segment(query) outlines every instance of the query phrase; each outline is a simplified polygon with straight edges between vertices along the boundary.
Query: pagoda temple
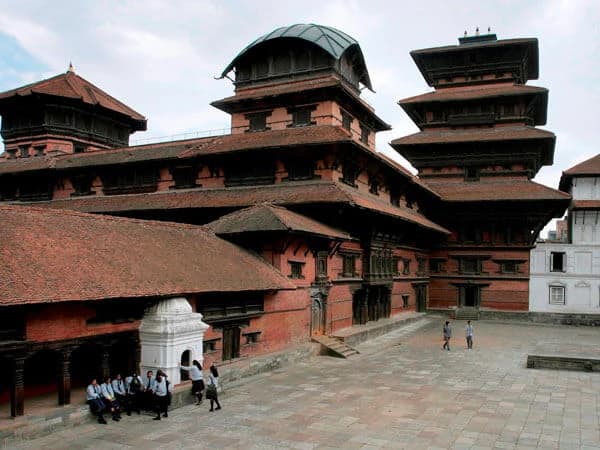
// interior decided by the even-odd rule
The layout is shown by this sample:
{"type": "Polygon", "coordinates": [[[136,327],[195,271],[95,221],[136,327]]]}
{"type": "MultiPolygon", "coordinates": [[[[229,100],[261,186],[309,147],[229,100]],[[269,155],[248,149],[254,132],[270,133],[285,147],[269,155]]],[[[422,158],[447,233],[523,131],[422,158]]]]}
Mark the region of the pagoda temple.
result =
{"type": "Polygon", "coordinates": [[[554,134],[535,127],[546,124],[548,89],[527,85],[527,80],[538,78],[538,41],[532,38],[498,40],[495,34],[480,35],[459,38],[460,44],[412,51],[411,55],[424,78],[435,91],[402,100],[398,103],[422,131],[392,141],[391,145],[417,169],[419,179],[440,196],[439,206],[429,217],[452,232],[448,239],[430,254],[429,308],[458,307],[466,318],[480,308],[511,310],[528,310],[529,251],[542,228],[552,217],[559,217],[570,199],[566,194],[531,181],[541,167],[552,164],[556,138],[554,134]]]}

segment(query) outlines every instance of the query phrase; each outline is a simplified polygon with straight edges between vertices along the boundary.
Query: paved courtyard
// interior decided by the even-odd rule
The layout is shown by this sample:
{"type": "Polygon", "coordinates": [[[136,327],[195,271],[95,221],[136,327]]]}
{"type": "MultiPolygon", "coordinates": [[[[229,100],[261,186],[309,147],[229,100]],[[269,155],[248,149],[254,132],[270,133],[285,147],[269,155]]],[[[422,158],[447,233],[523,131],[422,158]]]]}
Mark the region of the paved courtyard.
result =
{"type": "Polygon", "coordinates": [[[168,419],[156,423],[147,415],[124,417],[120,423],[110,422],[106,426],[88,424],[20,444],[21,449],[82,448],[162,448],[325,449],[332,448],[355,449],[395,448],[418,449],[457,448],[484,449],[495,448],[600,449],[600,373],[525,369],[527,352],[537,345],[564,342],[600,345],[600,329],[475,321],[474,350],[465,350],[463,321],[454,322],[454,337],[450,352],[441,350],[442,319],[429,317],[359,347],[362,354],[349,360],[320,357],[292,367],[259,376],[240,384],[227,386],[221,396],[223,410],[210,413],[207,405],[185,407],[172,411],[168,419]]]}

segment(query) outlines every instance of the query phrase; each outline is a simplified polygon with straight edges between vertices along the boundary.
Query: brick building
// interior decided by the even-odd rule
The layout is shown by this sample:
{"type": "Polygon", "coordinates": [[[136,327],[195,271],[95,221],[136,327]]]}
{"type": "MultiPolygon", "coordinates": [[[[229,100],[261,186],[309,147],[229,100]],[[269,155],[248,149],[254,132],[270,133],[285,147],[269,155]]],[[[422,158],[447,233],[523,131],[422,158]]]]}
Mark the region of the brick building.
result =
{"type": "MultiPolygon", "coordinates": [[[[432,308],[468,308],[528,309],[529,251],[539,231],[550,218],[561,215],[570,196],[530,181],[542,165],[552,163],[555,135],[534,127],[545,123],[547,90],[524,85],[528,79],[537,78],[537,42],[534,38],[499,41],[492,35],[463,39],[460,45],[412,52],[413,57],[434,92],[399,102],[422,131],[391,144],[419,170],[418,178],[375,149],[375,133],[390,128],[360,96],[360,89],[372,86],[359,43],[341,31],[319,25],[295,25],[274,30],[243,49],[222,72],[222,79],[233,73],[234,95],[212,103],[231,115],[231,135],[128,147],[129,134],[146,128],[145,118],[70,70],[65,74],[0,94],[0,111],[6,151],[0,162],[0,201],[53,209],[52,215],[68,221],[80,212],[154,220],[199,225],[206,224],[219,237],[262,256],[270,264],[273,278],[283,274],[286,282],[269,289],[228,289],[248,269],[232,262],[219,288],[211,292],[201,289],[180,292],[211,327],[204,334],[204,357],[221,361],[262,354],[310,340],[310,336],[389,317],[402,311],[432,308]]],[[[173,259],[170,273],[174,278],[195,267],[190,261],[173,259]]],[[[134,252],[134,265],[162,259],[162,254],[134,252]]],[[[168,293],[159,285],[145,306],[168,293]]],[[[140,236],[141,249],[154,240],[150,233],[140,236]]],[[[209,265],[219,264],[218,255],[203,255],[209,265]]],[[[61,270],[54,275],[58,284],[70,274],[61,270]]],[[[1,308],[13,307],[11,301],[1,298],[1,308]]],[[[18,336],[34,345],[28,332],[18,336]]],[[[29,296],[20,296],[18,303],[29,304],[29,296]]],[[[6,271],[10,281],[19,268],[6,271]]],[[[114,302],[109,296],[97,304],[114,302]]]]}

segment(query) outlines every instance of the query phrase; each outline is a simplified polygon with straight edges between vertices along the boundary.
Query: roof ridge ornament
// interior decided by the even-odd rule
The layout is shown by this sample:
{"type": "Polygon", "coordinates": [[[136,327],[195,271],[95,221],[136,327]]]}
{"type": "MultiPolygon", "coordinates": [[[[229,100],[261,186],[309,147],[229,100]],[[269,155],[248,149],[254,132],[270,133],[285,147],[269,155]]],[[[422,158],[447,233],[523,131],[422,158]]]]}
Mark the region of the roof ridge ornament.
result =
{"type": "Polygon", "coordinates": [[[69,66],[67,72],[68,73],[73,73],[74,75],[75,71],[74,67],[71,61],[69,62],[69,66]]]}

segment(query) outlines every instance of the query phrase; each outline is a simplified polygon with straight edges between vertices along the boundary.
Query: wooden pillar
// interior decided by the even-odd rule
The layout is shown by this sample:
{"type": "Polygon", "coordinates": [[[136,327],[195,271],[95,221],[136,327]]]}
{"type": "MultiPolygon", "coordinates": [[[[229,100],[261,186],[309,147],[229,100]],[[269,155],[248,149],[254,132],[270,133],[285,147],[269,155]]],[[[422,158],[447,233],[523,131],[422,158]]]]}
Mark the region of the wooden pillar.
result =
{"type": "Polygon", "coordinates": [[[11,416],[15,417],[24,415],[24,374],[25,356],[18,356],[13,359],[13,370],[10,389],[11,416]]]}
{"type": "Polygon", "coordinates": [[[132,339],[133,345],[134,343],[133,364],[133,369],[138,376],[141,372],[141,366],[140,368],[141,360],[141,356],[142,350],[140,341],[139,334],[136,333],[136,336],[132,339]]]}
{"type": "Polygon", "coordinates": [[[361,299],[360,323],[360,324],[364,324],[368,322],[369,318],[368,297],[369,299],[369,288],[365,288],[364,291],[363,297],[361,299]]]}
{"type": "Polygon", "coordinates": [[[101,348],[102,353],[101,358],[101,374],[103,379],[110,376],[110,358],[111,344],[103,344],[101,348]]]}
{"type": "Polygon", "coordinates": [[[63,348],[59,353],[59,357],[57,375],[58,399],[58,405],[66,405],[70,404],[71,384],[71,373],[70,368],[72,349],[70,348],[63,348]]]}

